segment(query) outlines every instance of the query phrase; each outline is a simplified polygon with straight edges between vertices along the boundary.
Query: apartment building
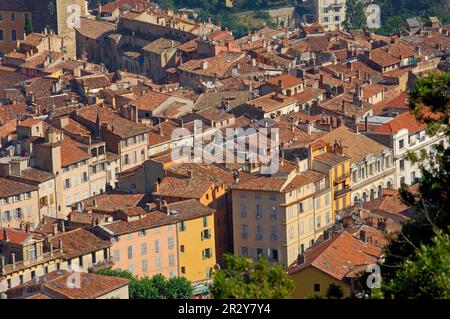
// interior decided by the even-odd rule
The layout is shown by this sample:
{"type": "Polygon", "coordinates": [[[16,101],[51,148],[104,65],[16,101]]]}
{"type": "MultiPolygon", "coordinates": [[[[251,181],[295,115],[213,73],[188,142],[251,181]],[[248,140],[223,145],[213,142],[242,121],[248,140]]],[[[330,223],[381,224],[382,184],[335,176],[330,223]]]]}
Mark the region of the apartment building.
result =
{"type": "Polygon", "coordinates": [[[4,58],[5,54],[12,51],[17,48],[17,41],[23,40],[25,35],[25,25],[27,18],[31,23],[31,12],[29,4],[24,1],[2,1],[0,4],[0,60],[4,58]]]}
{"type": "MultiPolygon", "coordinates": [[[[213,238],[215,257],[217,261],[221,261],[221,254],[226,251],[229,246],[226,241],[231,240],[230,236],[231,222],[228,216],[230,212],[227,206],[228,201],[226,195],[228,188],[219,169],[212,167],[199,166],[186,164],[187,167],[183,167],[173,168],[170,173],[159,182],[155,183],[155,190],[152,194],[157,201],[165,201],[170,204],[193,199],[214,211],[214,215],[209,225],[216,230],[213,238]],[[219,174],[219,179],[216,174],[219,174]],[[168,175],[174,175],[175,177],[168,175]]],[[[199,227],[198,222],[196,227],[199,227]]]]}
{"type": "Polygon", "coordinates": [[[333,130],[329,133],[321,137],[321,140],[331,144],[336,141],[342,145],[343,149],[343,154],[351,158],[350,170],[351,176],[351,180],[350,184],[351,190],[351,204],[361,201],[365,202],[371,200],[377,199],[382,197],[383,189],[393,187],[395,178],[395,168],[393,164],[393,157],[392,150],[388,147],[369,138],[361,134],[355,133],[345,126],[341,126],[333,130]]]}
{"type": "Polygon", "coordinates": [[[124,269],[138,276],[152,276],[157,274],[161,274],[168,278],[174,277],[179,275],[178,268],[178,254],[176,220],[166,211],[162,211],[155,207],[146,212],[143,208],[137,207],[131,207],[119,210],[115,213],[120,219],[112,222],[97,226],[94,231],[103,238],[105,238],[111,242],[111,251],[114,264],[113,268],[124,269]]]}
{"type": "Polygon", "coordinates": [[[325,31],[333,31],[342,29],[342,24],[345,19],[346,0],[314,0],[313,3],[315,9],[316,15],[316,21],[323,27],[325,31]]]}
{"type": "MultiPolygon", "coordinates": [[[[55,177],[52,173],[26,166],[19,171],[15,172],[11,171],[8,175],[9,179],[28,184],[33,186],[37,186],[38,191],[38,195],[39,219],[45,216],[54,217],[56,218],[57,211],[56,198],[55,181],[55,177]]],[[[8,160],[11,158],[1,158],[8,160]]]]}
{"type": "Polygon", "coordinates": [[[60,248],[53,247],[51,243],[46,240],[46,236],[41,233],[32,232],[28,226],[26,229],[3,227],[0,231],[0,294],[8,290],[54,270],[60,269],[61,263],[62,252],[60,248]]]}
{"type": "Polygon", "coordinates": [[[73,119],[86,127],[93,132],[94,137],[100,137],[106,144],[106,150],[112,153],[117,154],[120,158],[120,171],[124,171],[142,164],[148,158],[148,137],[149,127],[143,124],[137,122],[138,118],[136,109],[131,120],[122,117],[110,109],[99,105],[91,105],[78,110],[72,115],[73,119]]]}
{"type": "Polygon", "coordinates": [[[333,194],[326,174],[308,169],[308,158],[299,159],[294,169],[288,173],[280,176],[260,176],[244,181],[239,181],[231,187],[232,191],[233,211],[233,231],[234,253],[244,256],[248,256],[254,259],[261,255],[274,262],[278,262],[287,267],[296,261],[298,255],[314,244],[315,240],[328,228],[334,223],[333,214],[333,194]]]}
{"type": "Polygon", "coordinates": [[[215,210],[201,204],[198,200],[193,199],[167,204],[167,211],[176,218],[177,222],[176,226],[178,242],[178,255],[179,275],[184,277],[194,283],[198,283],[209,282],[212,277],[212,272],[216,264],[215,239],[214,214],[215,210]]]}
{"type": "Polygon", "coordinates": [[[0,210],[1,218],[0,222],[2,227],[12,227],[19,228],[24,224],[29,224],[30,228],[34,229],[39,223],[38,190],[37,186],[21,182],[7,178],[0,177],[0,210]]]}
{"type": "Polygon", "coordinates": [[[408,152],[412,152],[419,155],[423,150],[428,154],[434,152],[434,145],[440,144],[446,146],[445,136],[442,135],[430,136],[426,133],[426,125],[416,120],[415,116],[409,112],[401,114],[389,121],[381,125],[375,127],[363,134],[390,148],[393,153],[392,163],[395,167],[395,179],[392,187],[398,188],[402,185],[409,185],[414,184],[421,178],[421,171],[418,163],[414,163],[407,159],[408,152]]]}

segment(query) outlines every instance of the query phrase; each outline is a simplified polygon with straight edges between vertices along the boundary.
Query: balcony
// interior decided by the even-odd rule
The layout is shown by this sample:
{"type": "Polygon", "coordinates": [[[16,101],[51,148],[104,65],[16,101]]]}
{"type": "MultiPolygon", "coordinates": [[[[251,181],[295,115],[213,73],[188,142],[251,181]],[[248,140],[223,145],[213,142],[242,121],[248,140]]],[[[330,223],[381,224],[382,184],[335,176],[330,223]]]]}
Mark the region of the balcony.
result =
{"type": "Polygon", "coordinates": [[[334,191],[334,199],[340,198],[341,197],[350,192],[351,192],[351,188],[349,186],[345,186],[342,190],[334,191]]]}
{"type": "Polygon", "coordinates": [[[51,252],[44,253],[36,258],[36,259],[25,262],[22,260],[17,261],[13,264],[11,263],[3,265],[0,265],[0,274],[5,275],[19,271],[28,268],[42,264],[54,259],[61,258],[62,254],[61,249],[55,249],[51,252]]]}
{"type": "Polygon", "coordinates": [[[103,260],[96,263],[92,264],[89,265],[88,270],[90,272],[92,272],[103,269],[107,269],[111,268],[114,264],[113,257],[111,256],[108,258],[103,260]]]}
{"type": "Polygon", "coordinates": [[[335,186],[336,185],[339,184],[343,182],[349,178],[350,178],[350,172],[347,173],[335,178],[333,182],[335,186]]]}

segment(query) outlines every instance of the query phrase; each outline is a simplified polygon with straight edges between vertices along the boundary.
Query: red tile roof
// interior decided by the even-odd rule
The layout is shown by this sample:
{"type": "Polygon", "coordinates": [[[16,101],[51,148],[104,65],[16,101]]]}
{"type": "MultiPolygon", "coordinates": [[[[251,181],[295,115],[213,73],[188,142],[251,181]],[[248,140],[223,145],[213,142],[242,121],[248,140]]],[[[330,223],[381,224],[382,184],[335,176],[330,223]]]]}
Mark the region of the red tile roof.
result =
{"type": "Polygon", "coordinates": [[[413,134],[426,128],[426,124],[419,122],[411,112],[406,112],[402,114],[387,122],[382,125],[373,128],[372,132],[386,134],[391,134],[396,133],[402,129],[408,129],[409,134],[413,134]]]}
{"type": "Polygon", "coordinates": [[[340,233],[331,239],[323,242],[313,247],[305,252],[305,262],[294,266],[288,269],[288,273],[293,274],[298,272],[308,267],[313,267],[339,280],[343,279],[357,268],[367,265],[377,263],[378,258],[382,256],[382,250],[378,247],[365,243],[354,237],[346,231],[340,233]]]}
{"type": "Polygon", "coordinates": [[[198,199],[205,195],[206,192],[214,186],[214,184],[212,181],[200,179],[166,177],[164,177],[159,185],[159,190],[153,193],[154,196],[171,197],[181,198],[198,199]]]}
{"type": "Polygon", "coordinates": [[[31,237],[32,235],[21,230],[12,228],[0,228],[0,241],[5,241],[5,233],[7,236],[9,244],[10,243],[16,244],[19,245],[21,244],[31,237]]]}
{"type": "Polygon", "coordinates": [[[112,244],[109,241],[103,240],[97,236],[90,232],[82,228],[78,228],[73,230],[62,233],[59,233],[50,238],[54,246],[55,247],[59,248],[58,240],[62,240],[63,255],[65,259],[70,259],[76,257],[82,256],[108,247],[112,244]]]}
{"type": "Polygon", "coordinates": [[[266,82],[269,84],[276,87],[280,87],[283,89],[288,88],[299,85],[303,84],[303,80],[299,78],[293,76],[289,74],[284,74],[270,79],[266,82]],[[280,85],[281,82],[281,86],[280,85]]]}

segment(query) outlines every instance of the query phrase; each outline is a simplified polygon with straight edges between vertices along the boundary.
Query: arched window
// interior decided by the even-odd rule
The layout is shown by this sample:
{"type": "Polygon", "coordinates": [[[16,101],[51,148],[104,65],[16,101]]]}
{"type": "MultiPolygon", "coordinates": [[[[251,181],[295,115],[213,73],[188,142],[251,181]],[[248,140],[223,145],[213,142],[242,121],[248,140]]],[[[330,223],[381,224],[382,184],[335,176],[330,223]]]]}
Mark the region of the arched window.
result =
{"type": "Polygon", "coordinates": [[[382,196],[382,187],[380,184],[378,187],[378,198],[380,199],[382,196]]]}
{"type": "Polygon", "coordinates": [[[371,201],[375,199],[375,193],[374,189],[371,189],[370,192],[370,199],[371,201]]]}
{"type": "Polygon", "coordinates": [[[355,196],[354,198],[354,202],[355,204],[359,202],[359,200],[358,196],[355,196]]]}
{"type": "Polygon", "coordinates": [[[387,183],[387,188],[390,189],[392,188],[392,183],[393,182],[389,181],[387,183]]]}
{"type": "Polygon", "coordinates": [[[362,195],[362,202],[366,202],[367,200],[367,195],[365,191],[362,195]]]}

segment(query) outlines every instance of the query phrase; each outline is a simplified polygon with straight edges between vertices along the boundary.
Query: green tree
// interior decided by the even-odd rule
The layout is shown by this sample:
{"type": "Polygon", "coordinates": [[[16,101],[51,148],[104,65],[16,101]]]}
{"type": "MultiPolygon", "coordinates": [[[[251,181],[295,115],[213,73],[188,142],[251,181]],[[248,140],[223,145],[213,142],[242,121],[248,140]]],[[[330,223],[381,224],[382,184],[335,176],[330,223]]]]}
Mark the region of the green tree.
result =
{"type": "Polygon", "coordinates": [[[33,32],[33,28],[31,20],[28,18],[26,18],[25,21],[24,30],[26,35],[27,35],[33,32]]]}
{"type": "Polygon", "coordinates": [[[450,238],[449,234],[439,233],[433,238],[431,245],[422,245],[420,249],[416,255],[409,258],[405,261],[402,268],[395,273],[394,277],[385,283],[384,291],[388,298],[414,298],[419,299],[423,298],[446,299],[450,299],[450,238]]]}
{"type": "Polygon", "coordinates": [[[342,287],[336,284],[332,284],[334,283],[330,284],[327,290],[326,297],[329,299],[341,299],[344,297],[344,293],[342,287]]]}
{"type": "Polygon", "coordinates": [[[346,13],[346,17],[343,23],[344,29],[348,31],[356,29],[361,29],[365,27],[367,23],[365,22],[367,21],[365,16],[362,2],[358,0],[346,0],[346,7],[345,11],[346,13]]]}
{"type": "Polygon", "coordinates": [[[283,269],[281,265],[269,265],[268,261],[261,257],[255,264],[251,259],[244,257],[225,254],[223,258],[224,262],[223,269],[218,270],[215,274],[211,291],[215,299],[283,299],[291,297],[295,288],[293,281],[283,269]]]}
{"type": "MultiPolygon", "coordinates": [[[[434,291],[431,282],[411,279],[412,285],[404,285],[402,281],[404,274],[416,270],[414,263],[420,264],[434,256],[433,251],[437,245],[436,236],[443,236],[449,233],[450,219],[450,198],[449,194],[450,186],[449,174],[450,170],[450,148],[443,143],[436,146],[431,154],[422,153],[418,154],[410,153],[408,157],[410,161],[418,163],[422,173],[421,181],[418,191],[413,193],[404,188],[401,191],[402,198],[408,204],[416,209],[420,216],[403,224],[400,231],[390,236],[388,245],[385,250],[386,257],[382,267],[382,276],[383,280],[382,291],[387,299],[397,296],[416,298],[419,296],[428,297],[445,295],[446,291],[434,291]]],[[[419,121],[427,124],[427,133],[432,136],[439,135],[443,137],[449,146],[450,138],[450,128],[449,124],[450,108],[449,102],[450,80],[450,75],[445,73],[437,73],[418,80],[410,95],[410,109],[419,121]]],[[[438,277],[445,274],[438,272],[443,269],[439,267],[433,275],[438,277]]],[[[447,263],[446,267],[447,274],[450,269],[450,264],[447,263]]]]}
{"type": "Polygon", "coordinates": [[[174,277],[167,280],[163,275],[159,274],[152,277],[151,278],[147,277],[138,278],[128,271],[117,269],[103,269],[95,272],[102,275],[121,277],[129,280],[129,291],[130,299],[188,299],[192,298],[193,289],[191,283],[187,279],[179,277],[174,277]]]}

